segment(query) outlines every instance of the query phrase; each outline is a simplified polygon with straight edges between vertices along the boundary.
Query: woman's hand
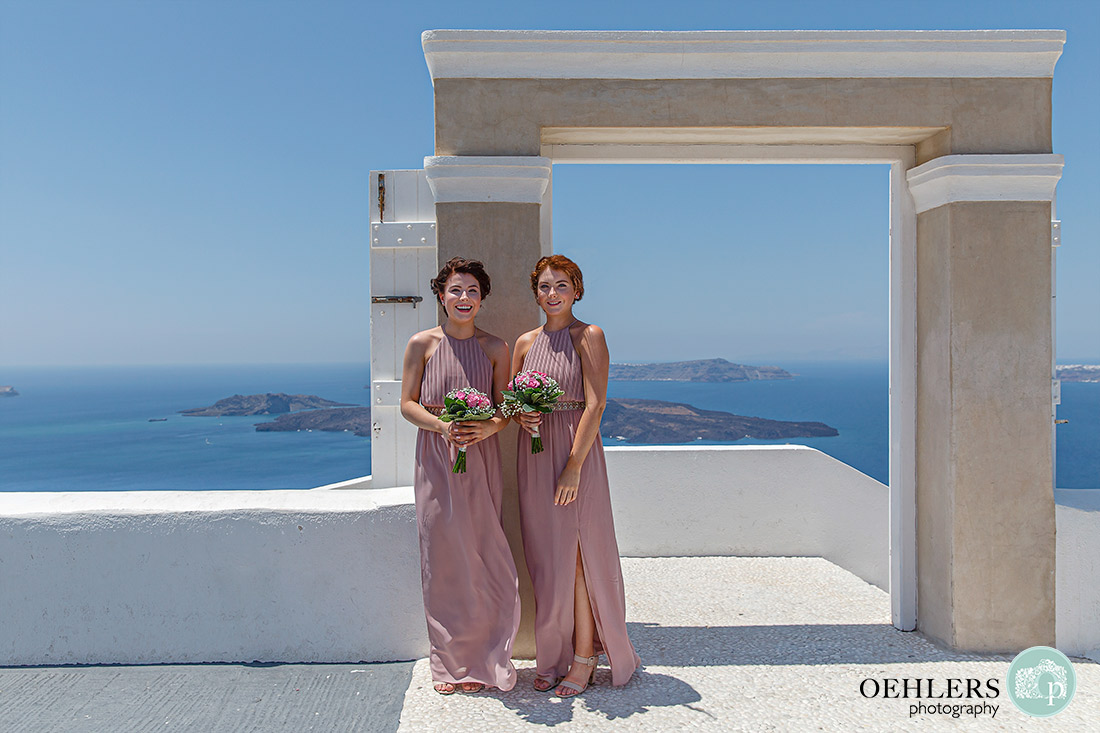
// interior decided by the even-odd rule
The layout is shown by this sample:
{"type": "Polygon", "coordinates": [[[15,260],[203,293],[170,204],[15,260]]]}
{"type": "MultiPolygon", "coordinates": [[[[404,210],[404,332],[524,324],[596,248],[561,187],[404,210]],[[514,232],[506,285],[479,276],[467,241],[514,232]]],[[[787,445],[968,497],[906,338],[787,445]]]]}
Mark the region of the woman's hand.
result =
{"type": "Polygon", "coordinates": [[[542,419],[542,413],[536,411],[532,412],[527,412],[523,411],[516,414],[515,416],[523,429],[533,436],[538,432],[542,419]]]}
{"type": "Polygon", "coordinates": [[[496,433],[490,421],[457,421],[448,424],[448,440],[458,447],[467,448],[496,433]]]}
{"type": "Polygon", "coordinates": [[[565,506],[576,499],[579,491],[580,469],[572,467],[572,464],[567,464],[559,478],[554,501],[555,505],[565,506]]]}

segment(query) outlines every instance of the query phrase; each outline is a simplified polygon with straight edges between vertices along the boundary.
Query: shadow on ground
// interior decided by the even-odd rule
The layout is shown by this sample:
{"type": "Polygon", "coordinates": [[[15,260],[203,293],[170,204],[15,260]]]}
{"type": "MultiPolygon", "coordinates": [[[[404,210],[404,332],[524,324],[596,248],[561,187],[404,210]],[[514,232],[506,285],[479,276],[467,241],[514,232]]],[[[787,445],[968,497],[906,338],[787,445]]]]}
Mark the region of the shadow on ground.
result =
{"type": "Polygon", "coordinates": [[[1011,661],[1012,655],[980,654],[950,651],[937,646],[917,632],[903,632],[887,624],[827,624],[687,627],[628,622],[629,634],[645,664],[663,666],[796,665],[868,664],[994,660],[1011,661]]]}
{"type": "MultiPolygon", "coordinates": [[[[889,624],[824,624],[721,626],[666,626],[650,623],[628,623],[630,635],[645,665],[655,668],[744,666],[870,664],[970,661],[1010,661],[1011,655],[971,654],[951,651],[938,647],[917,633],[899,631],[889,624]]],[[[536,670],[529,667],[520,670],[516,686],[511,692],[488,692],[527,723],[553,726],[573,720],[575,705],[609,720],[625,718],[659,707],[682,706],[706,718],[710,714],[693,704],[701,702],[701,695],[689,684],[668,674],[639,670],[625,688],[610,687],[611,671],[604,666],[597,671],[597,684],[575,699],[562,700],[550,693],[539,693],[531,687],[536,670]]]]}
{"type": "Polygon", "coordinates": [[[608,720],[620,719],[647,712],[651,708],[683,705],[690,708],[692,703],[700,702],[701,697],[692,686],[672,676],[639,670],[625,687],[611,687],[611,671],[604,666],[597,671],[596,684],[577,697],[566,699],[557,698],[552,691],[540,693],[531,687],[536,674],[533,668],[520,669],[516,685],[510,692],[492,691],[484,694],[492,695],[526,722],[551,727],[571,721],[574,715],[574,706],[579,706],[608,720]]]}

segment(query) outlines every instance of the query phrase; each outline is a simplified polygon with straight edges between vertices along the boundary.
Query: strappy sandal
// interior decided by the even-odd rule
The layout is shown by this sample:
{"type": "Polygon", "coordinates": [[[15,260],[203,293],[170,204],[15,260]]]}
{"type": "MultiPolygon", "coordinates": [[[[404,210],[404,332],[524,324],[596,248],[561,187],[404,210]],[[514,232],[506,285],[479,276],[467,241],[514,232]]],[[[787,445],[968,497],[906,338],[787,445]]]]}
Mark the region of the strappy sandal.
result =
{"type": "Polygon", "coordinates": [[[582,686],[570,681],[565,680],[560,683],[555,691],[556,695],[563,698],[575,696],[585,691],[589,685],[594,684],[595,673],[599,657],[595,655],[590,657],[582,657],[578,655],[574,655],[574,662],[582,663],[591,669],[587,682],[582,686]]]}
{"type": "Polygon", "coordinates": [[[441,695],[450,695],[456,693],[456,687],[453,683],[445,682],[439,682],[434,685],[434,690],[441,695]]]}
{"type": "Polygon", "coordinates": [[[536,691],[545,692],[557,686],[563,678],[552,675],[537,675],[533,682],[532,686],[536,691]]]}
{"type": "Polygon", "coordinates": [[[485,688],[485,684],[474,682],[464,682],[459,685],[462,692],[468,694],[472,694],[480,692],[485,688]]]}

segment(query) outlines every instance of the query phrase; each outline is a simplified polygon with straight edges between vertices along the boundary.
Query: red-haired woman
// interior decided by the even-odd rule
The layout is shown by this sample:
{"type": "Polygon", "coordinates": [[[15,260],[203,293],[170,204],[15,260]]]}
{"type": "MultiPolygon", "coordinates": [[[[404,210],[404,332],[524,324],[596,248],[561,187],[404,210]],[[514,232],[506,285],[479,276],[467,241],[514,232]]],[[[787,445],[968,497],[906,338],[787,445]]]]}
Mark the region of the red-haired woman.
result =
{"type": "Polygon", "coordinates": [[[608,657],[614,685],[626,685],[640,661],[627,635],[624,592],[599,425],[606,401],[609,355],[602,329],[575,319],[571,308],[584,294],[582,273],[575,263],[562,255],[540,258],[529,278],[535,299],[547,317],[545,325],[522,335],[516,342],[511,371],[538,370],[555,379],[564,393],[551,414],[519,413],[516,417],[528,433],[539,432],[545,451],[532,455],[528,437],[521,431],[518,452],[518,482],[524,547],[536,599],[535,635],[537,676],[533,685],[541,692],[557,685],[556,694],[565,698],[581,693],[593,679],[600,650],[608,657]]]}
{"type": "Polygon", "coordinates": [[[482,299],[490,293],[490,280],[481,262],[454,257],[445,264],[431,285],[448,318],[445,324],[413,335],[403,358],[401,414],[418,429],[414,486],[421,559],[423,593],[430,646],[430,666],[437,693],[451,694],[459,687],[466,692],[478,692],[485,684],[509,691],[515,684],[516,672],[510,660],[520,616],[517,572],[502,525],[502,468],[497,433],[508,421],[499,416],[481,422],[440,422],[445,395],[453,389],[471,387],[486,394],[498,405],[509,377],[509,351],[506,342],[474,326],[482,299]],[[458,447],[467,448],[466,473],[452,473],[458,447]]]}

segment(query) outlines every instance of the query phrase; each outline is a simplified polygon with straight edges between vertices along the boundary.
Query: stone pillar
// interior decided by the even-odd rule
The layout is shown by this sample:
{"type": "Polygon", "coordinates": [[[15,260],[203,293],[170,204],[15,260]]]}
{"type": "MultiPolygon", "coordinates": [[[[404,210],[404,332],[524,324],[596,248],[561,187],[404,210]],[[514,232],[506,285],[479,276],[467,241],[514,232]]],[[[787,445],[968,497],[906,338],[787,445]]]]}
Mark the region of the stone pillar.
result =
{"type": "Polygon", "coordinates": [[[955,649],[1011,653],[1035,645],[1055,645],[1055,510],[1053,496],[1051,438],[1052,422],[1051,203],[1062,166],[1061,155],[948,155],[913,168],[907,175],[917,214],[917,440],[916,450],[918,629],[955,649]]]}
{"type": "MultiPolygon", "coordinates": [[[[542,254],[540,212],[549,195],[550,160],[542,157],[468,156],[439,156],[425,158],[426,177],[435,197],[438,245],[437,255],[440,265],[455,255],[482,260],[492,279],[492,289],[479,314],[478,326],[502,338],[513,348],[518,335],[540,325],[540,313],[529,287],[529,272],[542,254]]],[[[504,473],[504,524],[519,573],[523,617],[514,652],[518,658],[534,657],[533,617],[534,598],[521,543],[515,466],[516,462],[517,428],[511,425],[500,434],[504,473]]]]}

